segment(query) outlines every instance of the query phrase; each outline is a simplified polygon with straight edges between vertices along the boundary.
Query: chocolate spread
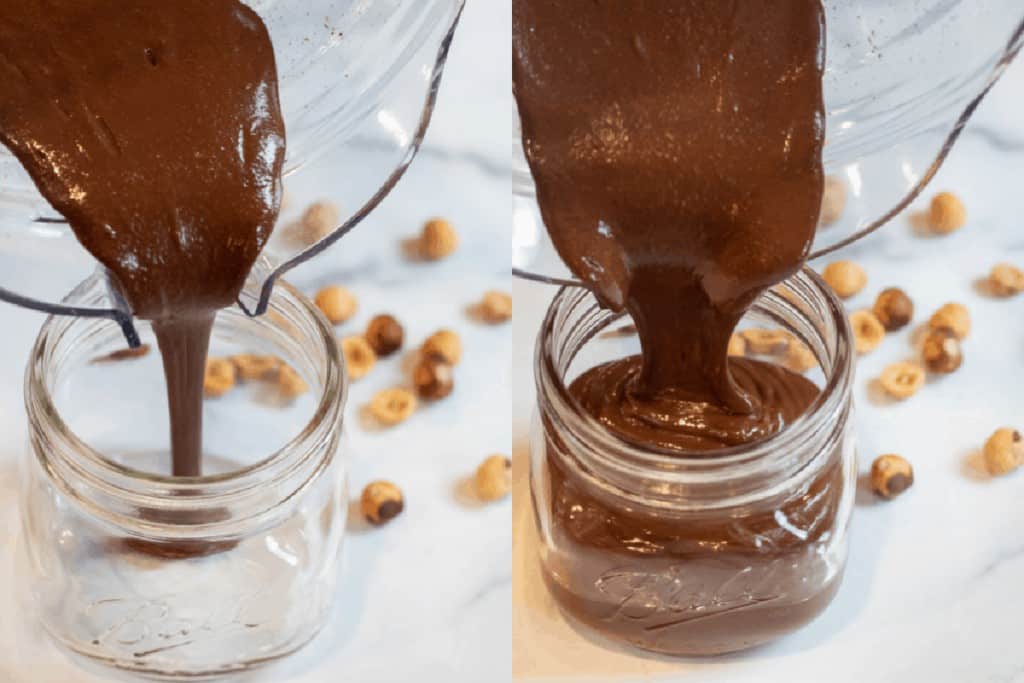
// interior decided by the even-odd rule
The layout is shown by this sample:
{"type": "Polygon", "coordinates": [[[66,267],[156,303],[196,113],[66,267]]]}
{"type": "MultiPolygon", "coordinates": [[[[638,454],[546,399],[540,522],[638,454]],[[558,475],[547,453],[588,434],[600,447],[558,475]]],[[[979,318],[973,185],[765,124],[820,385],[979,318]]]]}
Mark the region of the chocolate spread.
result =
{"type": "MultiPolygon", "coordinates": [[[[642,354],[590,368],[569,387],[579,405],[624,441],[694,457],[718,448],[760,442],[804,414],[817,395],[818,388],[806,378],[766,362],[728,357],[728,339],[741,318],[763,291],[797,272],[808,255],[822,201],[824,11],[820,0],[651,0],[641,3],[565,0],[513,0],[513,77],[525,148],[543,220],[562,259],[606,308],[628,311],[638,330],[642,354]]],[[[721,511],[700,521],[680,521],[606,504],[555,457],[549,457],[552,545],[559,550],[546,558],[549,583],[562,604],[580,619],[643,647],[677,653],[715,653],[754,645],[806,622],[828,603],[835,586],[834,570],[817,558],[817,541],[827,539],[836,517],[843,480],[836,461],[805,489],[737,517],[721,511]]]]}
{"type": "Polygon", "coordinates": [[[174,475],[197,475],[201,473],[203,373],[215,311],[234,303],[254,262],[271,233],[279,208],[285,135],[279,107],[275,58],[268,31],[256,13],[237,0],[21,0],[6,4],[0,15],[0,140],[18,157],[50,204],[66,217],[80,242],[106,268],[135,315],[151,321],[163,359],[167,383],[174,475]]]}

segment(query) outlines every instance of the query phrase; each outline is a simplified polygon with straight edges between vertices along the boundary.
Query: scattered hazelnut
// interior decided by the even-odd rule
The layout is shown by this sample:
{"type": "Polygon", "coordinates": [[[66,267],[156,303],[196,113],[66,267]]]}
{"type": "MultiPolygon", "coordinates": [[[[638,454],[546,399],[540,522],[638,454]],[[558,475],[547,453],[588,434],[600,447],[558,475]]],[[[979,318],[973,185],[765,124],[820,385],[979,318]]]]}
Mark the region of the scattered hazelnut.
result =
{"type": "Polygon", "coordinates": [[[837,222],[841,217],[844,211],[846,203],[846,187],[841,177],[830,175],[825,178],[823,195],[819,221],[819,225],[828,226],[837,222]]]}
{"type": "Polygon", "coordinates": [[[785,331],[776,329],[772,330],[761,328],[749,328],[739,332],[745,342],[749,352],[756,354],[776,354],[784,352],[790,343],[790,335],[785,331]]]}
{"type": "Polygon", "coordinates": [[[402,326],[393,316],[386,314],[376,315],[369,323],[364,336],[368,343],[379,357],[389,356],[401,348],[404,338],[404,331],[402,326]]]}
{"type": "Polygon", "coordinates": [[[938,309],[931,317],[929,321],[929,327],[934,330],[946,329],[952,333],[960,340],[965,339],[969,334],[971,327],[970,317],[966,307],[958,303],[947,303],[938,309]]]}
{"type": "Polygon", "coordinates": [[[479,306],[480,314],[484,321],[492,324],[496,324],[508,321],[512,315],[512,298],[508,293],[492,290],[485,293],[479,306]]]}
{"type": "Polygon", "coordinates": [[[744,356],[746,352],[747,343],[743,337],[743,336],[737,333],[733,333],[730,337],[728,344],[728,356],[744,356]]]}
{"type": "Polygon", "coordinates": [[[909,462],[900,456],[893,454],[880,455],[873,461],[870,476],[872,489],[878,495],[886,499],[891,499],[899,495],[911,487],[914,481],[913,469],[909,462]]]}
{"type": "Polygon", "coordinates": [[[116,362],[140,358],[146,356],[150,351],[150,345],[146,344],[142,344],[135,348],[126,348],[114,351],[110,353],[93,359],[91,363],[99,363],[116,362]]]}
{"type": "Polygon", "coordinates": [[[845,299],[853,296],[861,291],[867,285],[867,277],[865,271],[858,265],[850,261],[838,261],[828,264],[822,272],[822,277],[838,296],[845,299]]]}
{"type": "Polygon", "coordinates": [[[205,397],[216,398],[224,395],[234,387],[236,379],[236,372],[234,364],[229,359],[219,358],[209,358],[206,363],[203,388],[205,397]]]}
{"type": "Polygon", "coordinates": [[[420,250],[423,257],[430,260],[440,260],[452,254],[458,246],[458,237],[450,222],[440,218],[433,218],[424,225],[420,240],[420,250]]]}
{"type": "Polygon", "coordinates": [[[301,219],[301,224],[303,235],[307,241],[312,242],[318,241],[333,231],[340,224],[340,213],[336,204],[328,201],[318,201],[308,206],[301,219]]]}
{"type": "Polygon", "coordinates": [[[376,363],[377,356],[373,349],[363,336],[354,335],[341,338],[341,347],[346,363],[348,378],[354,381],[360,379],[369,373],[376,363]]]}
{"type": "Polygon", "coordinates": [[[893,332],[901,329],[911,322],[914,312],[914,306],[912,301],[902,289],[893,287],[885,289],[878,295],[872,310],[887,332],[893,332]]]}
{"type": "Polygon", "coordinates": [[[928,224],[935,233],[942,234],[949,234],[961,228],[966,222],[966,210],[963,204],[955,194],[948,192],[943,192],[934,196],[930,204],[928,215],[928,224]]]}
{"type": "Polygon", "coordinates": [[[382,425],[391,426],[396,425],[404,421],[413,413],[417,406],[416,396],[409,390],[402,388],[392,388],[380,391],[372,397],[370,408],[371,413],[382,425]]]}
{"type": "Polygon", "coordinates": [[[872,311],[866,310],[852,312],[849,317],[855,343],[855,349],[858,354],[866,354],[877,348],[885,336],[885,328],[872,311]]]}
{"type": "Polygon", "coordinates": [[[461,342],[456,332],[447,329],[443,329],[436,332],[426,339],[421,348],[422,355],[426,357],[435,357],[451,365],[457,365],[460,359],[462,351],[461,342]]]}
{"type": "Polygon", "coordinates": [[[332,324],[342,323],[352,317],[357,309],[357,300],[348,289],[340,286],[329,286],[321,289],[315,296],[314,303],[332,324]]]}
{"type": "Polygon", "coordinates": [[[794,339],[790,344],[786,352],[784,363],[785,367],[794,372],[800,373],[804,373],[818,366],[819,364],[817,358],[813,352],[804,342],[794,339]]]}
{"type": "Polygon", "coordinates": [[[309,390],[308,384],[303,379],[292,367],[286,364],[282,364],[279,369],[277,380],[277,385],[280,392],[287,400],[292,400],[305,393],[309,390]]]}
{"type": "Polygon", "coordinates": [[[886,367],[880,377],[880,383],[883,389],[892,397],[901,400],[908,398],[917,392],[925,382],[926,375],[923,367],[914,362],[897,362],[886,367]]]}
{"type": "Polygon", "coordinates": [[[1024,271],[1008,263],[999,263],[994,266],[990,272],[988,280],[991,290],[995,294],[999,296],[1011,296],[1024,291],[1024,271]]]}
{"type": "Polygon", "coordinates": [[[241,381],[271,380],[276,379],[283,362],[275,356],[269,355],[240,354],[231,357],[231,361],[235,367],[237,379],[241,381]]]}
{"type": "Polygon", "coordinates": [[[1014,470],[1024,462],[1024,438],[1019,431],[1011,428],[999,428],[987,440],[984,446],[983,453],[984,462],[989,473],[995,476],[1001,476],[1014,470]]]}
{"type": "Polygon", "coordinates": [[[924,339],[922,353],[926,368],[931,372],[943,374],[951,373],[960,368],[963,360],[960,342],[954,334],[947,329],[931,330],[924,339]]]}
{"type": "Polygon", "coordinates": [[[360,500],[360,508],[363,515],[372,524],[381,525],[397,517],[404,509],[404,499],[401,490],[392,482],[381,480],[369,483],[363,490],[360,500]]]}
{"type": "Polygon", "coordinates": [[[489,502],[499,500],[507,495],[511,487],[511,461],[508,457],[501,455],[491,455],[482,462],[477,468],[474,480],[477,493],[481,500],[489,502]]]}
{"type": "Polygon", "coordinates": [[[423,357],[417,364],[413,373],[413,381],[419,396],[424,399],[435,400],[443,398],[449,395],[453,389],[454,378],[453,373],[453,367],[449,364],[434,357],[423,357]]]}

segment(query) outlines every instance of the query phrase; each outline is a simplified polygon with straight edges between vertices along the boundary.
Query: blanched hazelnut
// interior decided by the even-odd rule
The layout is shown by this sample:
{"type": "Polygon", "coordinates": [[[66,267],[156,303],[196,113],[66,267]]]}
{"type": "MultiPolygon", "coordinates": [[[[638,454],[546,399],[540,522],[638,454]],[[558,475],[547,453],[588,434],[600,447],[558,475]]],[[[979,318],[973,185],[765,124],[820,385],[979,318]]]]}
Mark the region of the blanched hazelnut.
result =
{"type": "Polygon", "coordinates": [[[491,455],[478,466],[474,478],[475,488],[480,499],[488,502],[499,500],[507,495],[511,487],[511,461],[508,457],[501,455],[491,455]]]}
{"type": "Polygon", "coordinates": [[[512,298],[508,293],[492,290],[485,293],[479,307],[481,316],[484,321],[493,324],[505,322],[511,318],[512,314],[512,298]]]}
{"type": "Polygon", "coordinates": [[[400,349],[404,340],[404,330],[400,323],[392,316],[387,314],[376,315],[369,323],[365,333],[365,338],[378,357],[386,357],[400,349]]]}
{"type": "Polygon", "coordinates": [[[902,289],[894,287],[883,290],[876,299],[872,310],[887,332],[893,332],[901,329],[912,321],[914,313],[914,305],[911,299],[902,289]]]}
{"type": "Polygon", "coordinates": [[[790,342],[791,337],[786,331],[777,329],[749,328],[739,332],[745,342],[748,351],[755,354],[779,354],[786,350],[790,342]]]}
{"type": "Polygon", "coordinates": [[[370,483],[363,490],[360,500],[360,509],[364,517],[373,524],[381,525],[397,517],[404,509],[404,498],[401,490],[391,481],[379,480],[370,483]]]}
{"type": "Polygon", "coordinates": [[[336,204],[329,201],[319,201],[310,205],[303,214],[300,224],[303,235],[308,242],[316,242],[331,233],[340,223],[340,212],[336,204]]]}
{"type": "Polygon", "coordinates": [[[369,373],[376,363],[376,354],[366,339],[358,335],[343,337],[340,344],[345,359],[348,377],[354,381],[360,379],[369,373]]]}
{"type": "Polygon", "coordinates": [[[236,380],[236,372],[234,364],[230,360],[223,358],[209,358],[206,364],[203,387],[205,397],[214,398],[223,396],[234,387],[236,380]]]}
{"type": "Polygon", "coordinates": [[[1024,291],[1024,270],[1008,263],[999,263],[994,266],[990,272],[988,279],[989,284],[992,292],[998,296],[1011,296],[1024,291]]]}
{"type": "Polygon", "coordinates": [[[440,218],[433,218],[424,225],[420,240],[420,251],[423,257],[430,260],[440,260],[452,254],[458,246],[458,236],[450,222],[440,218]]]}
{"type": "Polygon", "coordinates": [[[237,379],[243,382],[247,381],[270,380],[276,379],[283,363],[278,357],[271,355],[239,354],[231,357],[231,362],[235,365],[237,379]]]}
{"type": "Polygon", "coordinates": [[[837,222],[844,212],[847,198],[846,186],[841,177],[830,175],[825,177],[819,224],[823,226],[828,226],[837,222]]]}
{"type": "Polygon", "coordinates": [[[415,395],[410,391],[401,387],[382,390],[376,393],[371,400],[370,411],[374,418],[381,424],[385,426],[394,426],[406,420],[416,410],[417,402],[415,395]]]}
{"type": "Polygon", "coordinates": [[[93,359],[91,363],[99,363],[118,362],[140,358],[148,355],[151,349],[149,344],[142,344],[135,348],[126,348],[117,350],[110,353],[93,359]]]}
{"type": "Polygon", "coordinates": [[[787,350],[784,361],[785,367],[794,372],[800,373],[804,373],[818,366],[817,358],[811,349],[802,341],[794,339],[790,344],[787,350]]]}
{"type": "Polygon", "coordinates": [[[435,357],[451,365],[457,365],[462,355],[462,346],[458,334],[451,330],[443,329],[436,332],[426,339],[421,348],[421,352],[424,357],[435,357]]]}
{"type": "Polygon", "coordinates": [[[958,303],[947,303],[938,309],[931,317],[929,321],[929,327],[933,330],[947,330],[962,341],[969,335],[971,327],[970,316],[966,307],[958,303]]]}
{"type": "Polygon", "coordinates": [[[966,209],[961,201],[955,194],[948,192],[943,192],[934,196],[930,204],[928,215],[928,223],[933,232],[940,234],[949,234],[963,227],[967,218],[966,209]]]}
{"type": "Polygon", "coordinates": [[[743,336],[737,333],[733,333],[730,337],[728,344],[728,350],[727,352],[729,356],[745,356],[747,344],[743,336]]]}
{"type": "Polygon", "coordinates": [[[282,364],[279,370],[277,378],[277,385],[281,395],[287,399],[292,400],[305,393],[310,389],[305,381],[292,367],[286,364],[282,364]]]}
{"type": "Polygon", "coordinates": [[[874,313],[868,310],[860,310],[850,314],[849,318],[855,342],[855,349],[858,354],[866,354],[877,348],[885,336],[885,329],[874,313]]]}
{"type": "Polygon", "coordinates": [[[885,367],[879,379],[880,384],[884,391],[892,397],[901,400],[908,398],[917,392],[924,384],[926,377],[924,368],[916,363],[908,362],[898,362],[885,367]]]}
{"type": "Polygon", "coordinates": [[[867,285],[867,275],[861,267],[852,261],[837,261],[828,264],[822,272],[822,277],[838,296],[845,299],[853,296],[860,292],[867,285]]]}
{"type": "Polygon", "coordinates": [[[900,456],[893,454],[888,454],[877,457],[872,464],[871,471],[871,485],[874,492],[885,499],[891,499],[899,495],[911,487],[914,481],[914,474],[911,464],[900,456]]]}
{"type": "Polygon", "coordinates": [[[983,453],[984,462],[989,473],[995,476],[1000,476],[1008,473],[1018,468],[1024,461],[1024,438],[1019,431],[1011,428],[1002,428],[995,431],[987,440],[984,446],[983,453]]]}
{"type": "Polygon", "coordinates": [[[358,307],[357,300],[349,290],[340,286],[329,286],[321,289],[315,296],[314,303],[332,324],[339,324],[351,318],[355,313],[358,307]]]}

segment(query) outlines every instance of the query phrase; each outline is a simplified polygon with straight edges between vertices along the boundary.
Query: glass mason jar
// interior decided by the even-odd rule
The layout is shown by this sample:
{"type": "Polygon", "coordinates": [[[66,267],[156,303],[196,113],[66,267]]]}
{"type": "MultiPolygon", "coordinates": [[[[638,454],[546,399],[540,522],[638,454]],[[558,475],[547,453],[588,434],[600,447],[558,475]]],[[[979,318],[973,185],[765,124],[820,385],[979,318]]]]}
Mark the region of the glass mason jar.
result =
{"type": "Polygon", "coordinates": [[[531,435],[531,490],[539,534],[542,573],[557,603],[572,619],[603,634],[644,649],[675,655],[711,655],[744,649],[775,639],[808,623],[829,604],[841,581],[847,550],[846,531],[855,496],[856,460],[851,424],[852,342],[844,309],[814,272],[805,270],[761,297],[740,326],[780,328],[808,346],[818,363],[807,375],[821,390],[808,412],[773,436],[758,443],[690,455],[622,441],[579,407],[567,388],[584,371],[600,363],[639,352],[636,337],[607,331],[624,316],[601,309],[587,290],[565,287],[553,300],[539,334],[535,359],[538,408],[531,435]]]}
{"type": "MultiPolygon", "coordinates": [[[[204,402],[203,477],[169,477],[168,422],[160,354],[112,360],[105,355],[125,344],[118,326],[100,318],[50,317],[41,329],[27,368],[25,398],[30,430],[29,457],[25,459],[21,503],[23,528],[19,574],[31,607],[54,639],[78,654],[125,670],[161,677],[202,677],[249,669],[296,651],[318,632],[331,606],[347,510],[345,465],[338,451],[347,382],[333,331],[310,302],[287,284],[278,284],[268,314],[253,320],[236,308],[219,311],[211,340],[211,356],[241,353],[273,354],[296,370],[310,390],[292,401],[272,382],[247,382],[224,397],[204,402]]],[[[105,299],[105,280],[97,276],[86,281],[68,297],[68,303],[90,305],[105,299]]],[[[147,342],[153,334],[145,323],[139,331],[147,342]]]]}

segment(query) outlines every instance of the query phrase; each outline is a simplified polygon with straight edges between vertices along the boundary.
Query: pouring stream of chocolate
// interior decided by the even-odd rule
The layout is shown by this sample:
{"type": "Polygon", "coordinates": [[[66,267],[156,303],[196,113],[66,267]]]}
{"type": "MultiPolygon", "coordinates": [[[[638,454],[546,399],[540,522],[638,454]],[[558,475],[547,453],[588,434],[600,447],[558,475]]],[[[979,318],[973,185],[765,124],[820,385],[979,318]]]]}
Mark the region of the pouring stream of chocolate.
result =
{"type": "Polygon", "coordinates": [[[203,373],[215,311],[234,304],[248,274],[272,230],[279,208],[285,136],[279,105],[275,59],[268,31],[256,13],[237,0],[18,0],[0,11],[0,141],[13,151],[52,206],[66,217],[81,244],[106,267],[136,316],[152,321],[162,357],[167,381],[174,475],[201,474],[203,373]]]}
{"type": "Polygon", "coordinates": [[[752,361],[730,364],[727,353],[729,335],[760,293],[796,272],[806,258],[815,231],[822,195],[824,12],[820,0],[648,0],[639,4],[596,0],[515,0],[513,7],[513,77],[526,155],[534,178],[543,220],[561,257],[576,277],[589,285],[604,306],[630,312],[640,335],[642,355],[587,372],[572,388],[585,407],[626,438],[699,449],[759,440],[799,415],[810,403],[803,378],[752,361]]]}

